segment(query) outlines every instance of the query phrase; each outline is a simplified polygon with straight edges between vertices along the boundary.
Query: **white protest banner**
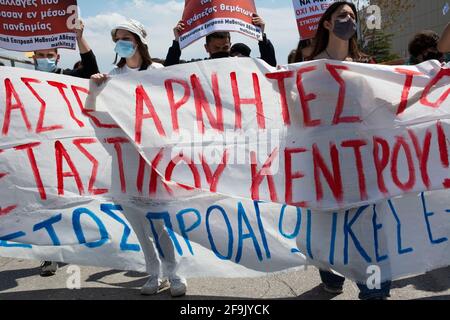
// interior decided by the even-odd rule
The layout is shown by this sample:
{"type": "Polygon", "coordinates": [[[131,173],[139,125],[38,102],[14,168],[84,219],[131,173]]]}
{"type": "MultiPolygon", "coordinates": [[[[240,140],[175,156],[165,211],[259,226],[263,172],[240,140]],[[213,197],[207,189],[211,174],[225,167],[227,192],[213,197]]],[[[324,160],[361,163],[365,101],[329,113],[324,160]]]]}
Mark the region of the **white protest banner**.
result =
{"type": "Polygon", "coordinates": [[[377,205],[358,208],[345,212],[320,214],[297,208],[265,203],[254,203],[206,195],[165,204],[156,201],[145,207],[95,200],[78,202],[72,201],[53,209],[48,207],[30,212],[18,212],[2,218],[0,248],[0,256],[54,261],[114,268],[120,270],[151,271],[157,251],[167,254],[162,238],[158,238],[159,230],[163,228],[169,232],[169,241],[175,249],[178,273],[188,278],[209,277],[251,277],[284,270],[307,264],[313,264],[323,269],[331,268],[350,278],[363,284],[368,277],[367,268],[375,266],[381,270],[380,281],[395,279],[409,275],[421,273],[449,265],[450,257],[448,246],[450,233],[448,191],[442,191],[427,195],[408,196],[377,205]],[[138,239],[149,238],[154,240],[154,247],[145,247],[138,239]],[[147,269],[143,252],[149,256],[147,269]]]}
{"type": "Polygon", "coordinates": [[[229,59],[225,62],[207,61],[112,80],[101,93],[97,100],[98,110],[107,110],[144,156],[149,164],[158,156],[158,164],[153,167],[167,180],[186,186],[234,197],[268,201],[320,210],[333,210],[360,206],[407,193],[450,188],[448,141],[450,127],[449,78],[450,70],[435,62],[428,62],[415,67],[395,67],[321,60],[289,66],[287,70],[277,70],[258,60],[229,59]]]}
{"type": "MultiPolygon", "coordinates": [[[[275,227],[278,223],[269,204],[264,211],[251,201],[229,199],[218,195],[187,191],[164,181],[149,167],[133,145],[106,113],[85,111],[84,106],[89,81],[48,73],[2,67],[0,71],[0,119],[1,125],[0,160],[0,256],[50,260],[142,271],[151,271],[157,259],[154,252],[168,248],[160,243],[171,240],[179,258],[184,262],[179,265],[180,271],[190,276],[249,276],[292,268],[305,263],[305,258],[296,253],[291,255],[291,249],[296,247],[295,238],[280,239],[275,233],[265,235],[262,219],[275,227]],[[224,262],[220,253],[231,249],[232,260],[224,262]],[[266,256],[268,241],[271,241],[272,259],[263,259],[261,252],[266,256]],[[248,236],[249,230],[257,235],[256,244],[248,236]],[[147,245],[149,237],[154,239],[155,247],[147,245]],[[160,236],[163,226],[169,229],[160,236]],[[147,254],[148,264],[145,263],[143,252],[147,254]],[[200,214],[202,224],[196,227],[200,214]],[[170,211],[170,221],[166,213],[170,211]]],[[[290,215],[283,218],[287,225],[295,223],[296,215],[290,215]]],[[[281,205],[275,205],[276,210],[280,210],[281,205]]]]}
{"type": "MultiPolygon", "coordinates": [[[[1,256],[59,261],[129,270],[151,271],[157,259],[155,251],[162,257],[171,246],[176,254],[178,272],[188,277],[244,277],[285,270],[309,263],[325,268],[332,268],[355,281],[366,282],[368,268],[375,265],[381,269],[380,281],[435,269],[449,264],[450,208],[448,190],[412,194],[347,210],[325,212],[229,197],[193,190],[187,190],[171,182],[164,183],[157,171],[148,169],[124,126],[123,132],[101,107],[110,86],[127,95],[126,83],[134,80],[123,76],[115,77],[98,96],[98,111],[86,111],[83,103],[87,95],[88,81],[59,75],[2,67],[0,71],[0,126],[2,134],[0,146],[0,252],[1,256]],[[144,238],[152,238],[154,246],[146,246],[144,238]]],[[[151,71],[142,73],[146,81],[136,78],[147,90],[151,82],[152,93],[167,89],[159,86],[160,78],[168,75],[151,71]]],[[[205,63],[174,67],[179,79],[191,76],[191,67],[207,71],[205,63]]],[[[212,165],[205,162],[197,171],[209,177],[211,184],[221,179],[212,165]]],[[[244,60],[234,60],[236,73],[242,68],[266,70],[266,65],[244,60]]],[[[164,149],[152,162],[155,169],[160,170],[164,157],[164,149]]],[[[433,68],[439,69],[432,62],[418,67],[423,73],[433,68]]],[[[130,103],[126,100],[115,100],[125,111],[130,103]]],[[[394,100],[386,91],[383,102],[394,100]]],[[[175,174],[178,169],[172,162],[168,167],[175,174]]],[[[293,65],[295,70],[311,64],[293,65]]],[[[219,81],[221,66],[215,65],[219,81]]],[[[432,98],[437,99],[441,92],[433,92],[432,98]]],[[[240,173],[235,171],[235,177],[238,182],[240,173]]],[[[308,137],[316,137],[318,129],[308,137]]],[[[422,110],[413,105],[419,115],[422,110]]],[[[409,93],[416,95],[417,87],[409,93]]],[[[174,99],[183,97],[174,93],[174,99]]]]}
{"type": "Polygon", "coordinates": [[[77,0],[21,0],[17,1],[9,0],[0,0],[0,47],[7,50],[28,52],[31,51],[56,48],[76,49],[76,35],[72,30],[74,22],[78,17],[77,4],[77,0]]]}
{"type": "Polygon", "coordinates": [[[317,31],[319,22],[323,14],[333,2],[337,0],[292,0],[294,8],[297,21],[298,28],[301,40],[305,40],[314,38],[317,31]]]}
{"type": "Polygon", "coordinates": [[[223,31],[231,31],[238,32],[257,40],[262,40],[262,33],[261,28],[252,24],[252,15],[257,11],[253,0],[185,0],[185,8],[183,14],[183,20],[186,24],[186,28],[180,36],[180,47],[183,49],[197,40],[214,32],[223,31]]]}

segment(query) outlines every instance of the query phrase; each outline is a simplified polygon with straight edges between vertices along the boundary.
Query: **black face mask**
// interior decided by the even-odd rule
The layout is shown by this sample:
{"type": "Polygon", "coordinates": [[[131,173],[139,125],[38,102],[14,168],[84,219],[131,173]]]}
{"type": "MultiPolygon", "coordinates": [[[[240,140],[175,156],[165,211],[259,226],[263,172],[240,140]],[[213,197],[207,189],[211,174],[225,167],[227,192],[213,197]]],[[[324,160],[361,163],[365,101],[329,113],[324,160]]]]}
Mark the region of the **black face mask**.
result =
{"type": "Polygon", "coordinates": [[[437,60],[441,61],[443,58],[443,54],[439,52],[428,52],[424,57],[424,61],[433,60],[437,60]]]}
{"type": "Polygon", "coordinates": [[[351,19],[346,19],[348,20],[336,20],[333,32],[336,36],[342,40],[347,41],[351,39],[355,34],[357,31],[357,27],[356,22],[351,19]]]}
{"type": "Polygon", "coordinates": [[[230,57],[230,53],[228,52],[217,52],[215,53],[210,55],[210,58],[213,59],[226,58],[230,57]]]}

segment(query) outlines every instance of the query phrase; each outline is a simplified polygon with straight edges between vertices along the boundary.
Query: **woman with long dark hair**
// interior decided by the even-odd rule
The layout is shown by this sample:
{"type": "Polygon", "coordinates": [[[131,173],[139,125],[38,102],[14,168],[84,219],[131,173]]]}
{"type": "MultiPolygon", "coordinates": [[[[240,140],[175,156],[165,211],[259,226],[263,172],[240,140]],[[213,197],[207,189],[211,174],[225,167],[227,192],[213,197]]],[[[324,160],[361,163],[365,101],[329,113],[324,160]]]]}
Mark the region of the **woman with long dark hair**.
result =
{"type": "Polygon", "coordinates": [[[366,63],[371,62],[371,58],[361,52],[358,46],[357,29],[358,15],[357,10],[354,4],[349,2],[340,1],[332,4],[323,15],[319,23],[318,30],[315,37],[312,52],[307,60],[328,59],[345,61],[362,62],[366,63]]]}
{"type": "MultiPolygon", "coordinates": [[[[330,59],[334,60],[367,63],[375,63],[370,57],[361,52],[358,46],[357,30],[358,14],[356,7],[353,3],[343,1],[339,1],[332,4],[323,15],[319,23],[318,30],[314,39],[312,53],[306,60],[330,59]]],[[[343,286],[346,279],[330,270],[320,270],[320,276],[324,286],[324,290],[332,294],[339,294],[343,292],[343,286]]],[[[367,284],[356,283],[360,291],[359,299],[386,299],[389,295],[391,282],[387,281],[372,289],[368,288],[367,284]]]]}

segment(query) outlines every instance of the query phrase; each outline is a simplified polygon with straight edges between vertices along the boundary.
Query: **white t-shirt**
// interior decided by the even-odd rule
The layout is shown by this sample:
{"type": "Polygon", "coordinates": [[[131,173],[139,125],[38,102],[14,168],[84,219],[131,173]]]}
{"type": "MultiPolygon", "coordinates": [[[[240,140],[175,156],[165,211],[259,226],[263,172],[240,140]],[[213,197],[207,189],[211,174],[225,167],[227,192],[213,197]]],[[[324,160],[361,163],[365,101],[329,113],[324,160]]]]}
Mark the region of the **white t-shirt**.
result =
{"type": "MultiPolygon", "coordinates": [[[[100,93],[102,91],[106,84],[106,82],[99,86],[92,81],[94,80],[90,80],[90,93],[86,101],[86,106],[88,106],[88,109],[97,110],[96,102],[96,98],[100,93]]],[[[117,67],[112,70],[109,74],[111,76],[126,74],[135,72],[139,72],[139,68],[129,68],[126,64],[124,67],[120,68],[117,67]]],[[[163,64],[155,63],[153,61],[152,65],[149,66],[147,70],[164,68],[163,64]]]]}
{"type": "MultiPolygon", "coordinates": [[[[108,74],[112,76],[117,75],[119,75],[126,74],[134,72],[139,72],[139,69],[141,68],[132,68],[128,67],[125,63],[124,67],[120,68],[116,67],[108,74]]],[[[148,68],[147,70],[156,69],[160,69],[165,67],[161,64],[153,62],[148,68]]]]}

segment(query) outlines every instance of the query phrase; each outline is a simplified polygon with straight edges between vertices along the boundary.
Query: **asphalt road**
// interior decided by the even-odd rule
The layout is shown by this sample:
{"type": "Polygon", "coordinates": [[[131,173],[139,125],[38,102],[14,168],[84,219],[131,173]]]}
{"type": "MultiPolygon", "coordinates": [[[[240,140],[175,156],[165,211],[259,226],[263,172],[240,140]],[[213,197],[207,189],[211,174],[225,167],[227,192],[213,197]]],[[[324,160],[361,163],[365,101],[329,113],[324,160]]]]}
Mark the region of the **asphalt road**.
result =
{"type": "MultiPolygon", "coordinates": [[[[147,297],[141,296],[139,289],[146,281],[146,275],[134,272],[127,272],[95,267],[81,267],[81,289],[69,290],[66,285],[70,276],[68,265],[62,265],[55,276],[47,278],[39,277],[39,262],[35,261],[0,258],[0,300],[111,300],[168,300],[172,299],[168,290],[164,290],[155,296],[147,297]]],[[[358,289],[352,281],[346,281],[344,293],[336,296],[323,292],[317,269],[309,266],[306,270],[266,276],[262,278],[238,279],[192,279],[188,281],[188,292],[184,300],[217,300],[240,299],[271,299],[294,300],[356,300],[358,296],[358,289]]],[[[410,300],[414,299],[425,300],[450,300],[450,267],[424,274],[396,281],[392,285],[391,296],[390,300],[410,300]]]]}

